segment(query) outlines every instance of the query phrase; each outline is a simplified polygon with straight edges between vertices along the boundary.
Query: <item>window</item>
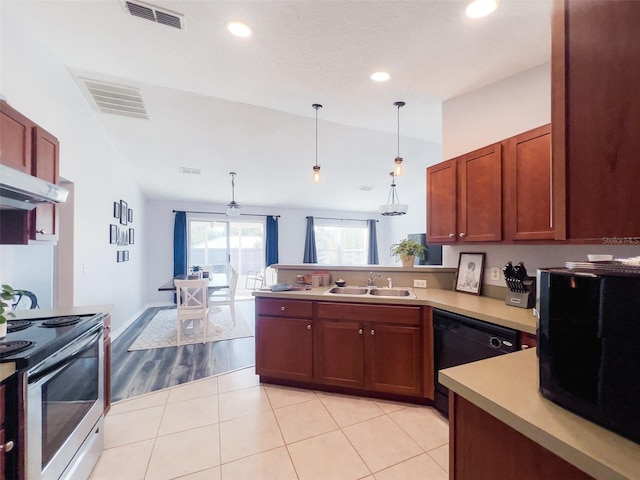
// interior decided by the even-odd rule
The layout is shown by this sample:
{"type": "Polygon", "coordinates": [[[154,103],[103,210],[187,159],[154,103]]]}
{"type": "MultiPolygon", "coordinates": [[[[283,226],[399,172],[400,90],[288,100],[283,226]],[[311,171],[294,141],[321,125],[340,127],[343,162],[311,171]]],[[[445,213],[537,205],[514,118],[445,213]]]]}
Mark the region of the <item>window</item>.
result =
{"type": "Polygon", "coordinates": [[[189,218],[189,239],[188,266],[198,265],[207,269],[214,274],[226,274],[228,264],[234,267],[241,275],[245,275],[249,272],[259,272],[264,268],[265,244],[263,222],[230,221],[214,221],[189,218]]]}
{"type": "Polygon", "coordinates": [[[366,265],[368,257],[368,228],[365,222],[360,222],[349,225],[345,225],[343,221],[338,225],[329,221],[318,219],[315,225],[316,249],[319,264],[330,265],[366,265]]]}

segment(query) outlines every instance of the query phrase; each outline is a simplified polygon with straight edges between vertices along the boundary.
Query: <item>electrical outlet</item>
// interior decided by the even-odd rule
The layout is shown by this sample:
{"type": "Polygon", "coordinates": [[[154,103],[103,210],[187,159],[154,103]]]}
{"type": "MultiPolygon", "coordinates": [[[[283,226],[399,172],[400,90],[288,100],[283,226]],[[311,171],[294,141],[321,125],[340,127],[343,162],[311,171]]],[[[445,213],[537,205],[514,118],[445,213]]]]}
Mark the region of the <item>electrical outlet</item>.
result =
{"type": "Polygon", "coordinates": [[[497,267],[492,267],[491,270],[491,280],[499,281],[500,279],[500,269],[497,267]]]}
{"type": "Polygon", "coordinates": [[[87,273],[88,271],[88,264],[85,260],[83,263],[83,273],[87,273]]]}
{"type": "Polygon", "coordinates": [[[413,284],[414,287],[419,288],[427,288],[427,280],[414,279],[413,284]]]}

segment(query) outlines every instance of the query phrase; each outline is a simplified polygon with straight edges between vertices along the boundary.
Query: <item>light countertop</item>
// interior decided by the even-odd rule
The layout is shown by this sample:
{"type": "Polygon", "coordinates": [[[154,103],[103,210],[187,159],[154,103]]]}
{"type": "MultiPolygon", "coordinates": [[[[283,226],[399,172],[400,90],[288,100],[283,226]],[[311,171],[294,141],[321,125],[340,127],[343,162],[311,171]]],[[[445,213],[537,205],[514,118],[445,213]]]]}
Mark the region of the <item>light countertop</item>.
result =
{"type": "Polygon", "coordinates": [[[304,291],[272,292],[268,290],[258,290],[252,294],[256,297],[263,297],[297,299],[380,304],[426,305],[475,318],[495,324],[531,334],[536,334],[537,319],[533,314],[532,309],[523,309],[506,305],[503,300],[462,293],[451,290],[412,288],[417,298],[413,299],[365,296],[329,295],[325,294],[329,287],[320,287],[304,291]]]}
{"type": "Polygon", "coordinates": [[[453,391],[529,438],[595,478],[599,480],[640,480],[640,445],[580,417],[544,398],[539,392],[538,363],[535,348],[443,370],[439,372],[439,381],[453,391]]]}
{"type": "Polygon", "coordinates": [[[110,313],[114,308],[114,304],[108,304],[106,305],[95,305],[81,306],[34,309],[26,310],[14,310],[15,317],[10,318],[12,319],[27,319],[42,318],[73,315],[85,315],[101,313],[110,313]]]}

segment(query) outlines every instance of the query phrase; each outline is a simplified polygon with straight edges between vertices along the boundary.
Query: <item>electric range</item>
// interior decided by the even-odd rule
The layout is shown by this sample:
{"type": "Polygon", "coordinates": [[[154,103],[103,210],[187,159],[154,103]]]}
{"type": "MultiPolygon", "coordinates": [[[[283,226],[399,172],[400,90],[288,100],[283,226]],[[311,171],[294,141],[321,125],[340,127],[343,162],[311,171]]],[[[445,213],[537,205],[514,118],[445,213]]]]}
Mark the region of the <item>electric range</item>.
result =
{"type": "Polygon", "coordinates": [[[7,320],[7,336],[0,341],[0,363],[15,362],[17,370],[30,369],[55,353],[94,326],[102,322],[103,314],[95,314],[91,315],[80,315],[49,317],[23,320],[7,320]]]}
{"type": "Polygon", "coordinates": [[[104,376],[103,321],[106,314],[95,314],[12,320],[8,321],[7,336],[0,341],[0,363],[15,362],[16,374],[4,381],[6,403],[5,438],[13,441],[13,448],[5,454],[4,471],[0,471],[0,477],[10,480],[82,480],[88,477],[102,450],[103,444],[104,376]]]}

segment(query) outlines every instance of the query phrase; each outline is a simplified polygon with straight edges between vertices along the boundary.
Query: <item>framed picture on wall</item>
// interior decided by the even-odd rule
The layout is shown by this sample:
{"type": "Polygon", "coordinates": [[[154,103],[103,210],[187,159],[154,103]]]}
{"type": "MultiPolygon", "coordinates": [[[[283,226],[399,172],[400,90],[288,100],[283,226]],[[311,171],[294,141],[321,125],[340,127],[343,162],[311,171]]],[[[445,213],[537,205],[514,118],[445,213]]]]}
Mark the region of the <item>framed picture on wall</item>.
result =
{"type": "Polygon", "coordinates": [[[113,214],[114,218],[119,218],[120,216],[120,203],[118,202],[114,202],[113,205],[113,214]]]}
{"type": "Polygon", "coordinates": [[[123,252],[123,261],[127,262],[128,260],[129,262],[129,251],[127,250],[123,252]]]}
{"type": "Polygon", "coordinates": [[[117,225],[111,223],[110,228],[110,244],[117,244],[118,238],[118,229],[117,225]]]}
{"type": "Polygon", "coordinates": [[[129,244],[134,244],[134,230],[133,228],[129,228],[129,244]]]}
{"type": "Polygon", "coordinates": [[[126,201],[122,200],[121,199],[120,204],[120,224],[125,225],[127,225],[128,217],[128,206],[126,201]]]}
{"type": "Polygon", "coordinates": [[[117,251],[117,261],[118,263],[123,261],[124,255],[123,256],[124,252],[122,251],[117,251]]]}
{"type": "Polygon", "coordinates": [[[478,295],[480,295],[482,284],[484,267],[485,253],[460,253],[456,281],[456,290],[462,292],[478,295]]]}
{"type": "Polygon", "coordinates": [[[128,209],[128,222],[131,223],[133,222],[133,211],[132,209],[128,209]]]}

